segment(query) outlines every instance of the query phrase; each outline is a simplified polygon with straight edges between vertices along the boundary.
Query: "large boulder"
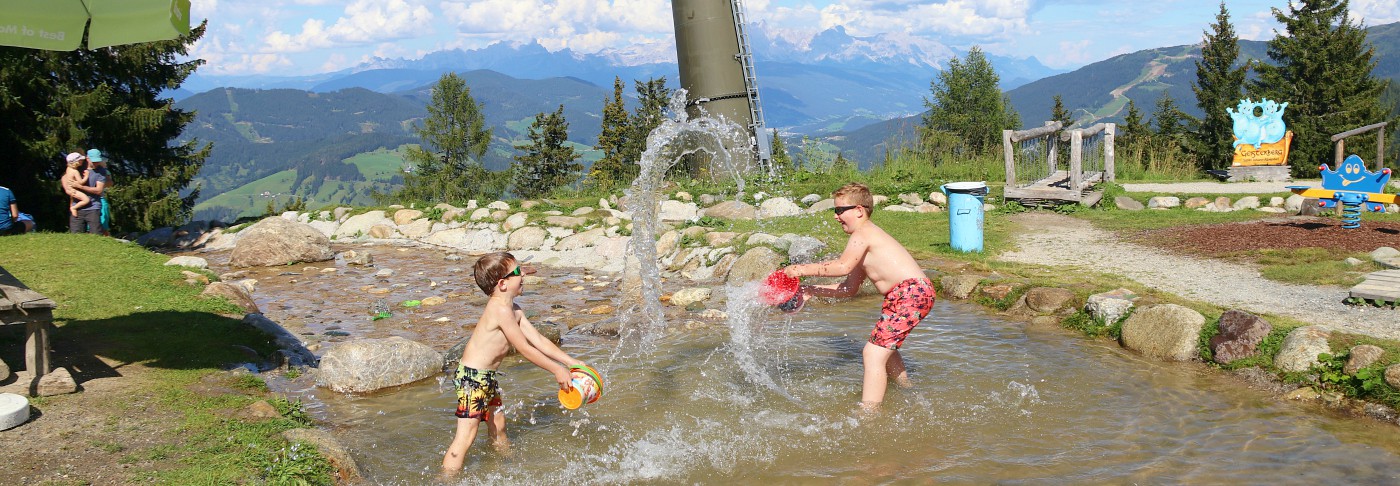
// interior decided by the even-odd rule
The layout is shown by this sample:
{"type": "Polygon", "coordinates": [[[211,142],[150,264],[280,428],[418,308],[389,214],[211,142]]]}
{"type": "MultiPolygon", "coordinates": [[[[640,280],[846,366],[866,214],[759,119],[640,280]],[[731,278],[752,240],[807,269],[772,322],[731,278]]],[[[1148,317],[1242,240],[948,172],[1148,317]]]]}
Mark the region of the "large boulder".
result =
{"type": "Polygon", "coordinates": [[[1204,316],[1194,310],[1175,304],[1162,304],[1145,307],[1135,312],[1122,324],[1122,341],[1124,346],[1137,351],[1147,356],[1167,361],[1189,361],[1197,356],[1197,345],[1205,320],[1204,316]]]}
{"type": "Polygon", "coordinates": [[[334,255],[330,247],[330,241],[325,235],[305,224],[290,221],[280,217],[268,217],[241,231],[230,257],[229,264],[234,267],[274,266],[300,262],[317,262],[331,259],[334,255]]]}
{"type": "Polygon", "coordinates": [[[392,221],[386,217],[385,211],[381,210],[376,210],[349,217],[336,230],[334,236],[338,239],[360,238],[369,235],[372,228],[377,225],[384,224],[392,224],[392,221]]]}
{"type": "Polygon", "coordinates": [[[442,354],[423,344],[395,336],[382,339],[364,339],[340,343],[330,348],[321,359],[316,374],[319,385],[340,393],[361,393],[410,383],[433,376],[440,372],[442,364],[442,354]]]}
{"type": "Polygon", "coordinates": [[[1093,317],[1109,325],[1115,324],[1132,311],[1137,295],[1128,289],[1120,288],[1112,291],[1091,295],[1087,300],[1084,310],[1093,317]]]}
{"type": "Polygon", "coordinates": [[[1294,329],[1286,336],[1274,361],[1275,366],[1281,370],[1291,372],[1300,372],[1309,370],[1313,366],[1319,364],[1318,355],[1331,352],[1328,342],[1331,333],[1320,326],[1305,326],[1294,329]]]}
{"type": "Polygon", "coordinates": [[[1025,297],[1027,306],[1033,310],[1040,313],[1054,313],[1065,307],[1075,296],[1073,292],[1067,289],[1051,287],[1035,287],[1026,292],[1025,297]]]}
{"type": "Polygon", "coordinates": [[[783,257],[770,248],[766,247],[753,247],[746,252],[735,261],[729,271],[726,281],[732,284],[760,280],[780,267],[783,261],[783,257]]]}
{"type": "Polygon", "coordinates": [[[972,293],[980,283],[983,277],[978,275],[968,274],[961,274],[959,275],[945,275],[940,279],[940,283],[944,291],[944,296],[960,300],[969,298],[972,293]]]}
{"type": "Polygon", "coordinates": [[[290,443],[302,442],[315,446],[319,455],[326,459],[335,470],[336,484],[357,484],[363,480],[363,474],[347,448],[326,431],[318,428],[298,428],[283,431],[282,436],[290,443]]]}
{"type": "Polygon", "coordinates": [[[753,206],[743,202],[730,200],[720,202],[704,210],[702,215],[724,220],[748,220],[756,218],[757,211],[753,206]]]}
{"type": "Polygon", "coordinates": [[[1227,364],[1236,360],[1254,355],[1258,345],[1272,330],[1271,324],[1265,320],[1250,313],[1238,310],[1229,310],[1221,315],[1219,322],[1219,334],[1211,338],[1210,345],[1213,355],[1213,360],[1218,363],[1227,364]]]}
{"type": "Polygon", "coordinates": [[[526,226],[514,231],[510,233],[507,243],[507,249],[511,251],[524,250],[535,250],[540,248],[543,244],[548,234],[546,230],[537,226],[526,226]]]}
{"type": "Polygon", "coordinates": [[[785,197],[774,197],[765,200],[760,204],[757,213],[758,219],[793,216],[801,214],[801,208],[789,199],[785,197]]]}
{"type": "Polygon", "coordinates": [[[657,218],[660,221],[692,221],[699,218],[699,210],[698,205],[692,202],[688,203],[675,200],[666,200],[661,203],[657,218]]]}

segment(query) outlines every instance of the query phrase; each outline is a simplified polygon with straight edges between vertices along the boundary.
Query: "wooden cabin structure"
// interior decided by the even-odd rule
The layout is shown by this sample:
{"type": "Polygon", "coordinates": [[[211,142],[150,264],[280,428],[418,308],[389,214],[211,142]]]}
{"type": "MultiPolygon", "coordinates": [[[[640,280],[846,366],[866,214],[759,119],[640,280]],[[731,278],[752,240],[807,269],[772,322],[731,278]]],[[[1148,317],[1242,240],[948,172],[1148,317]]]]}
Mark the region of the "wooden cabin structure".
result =
{"type": "Polygon", "coordinates": [[[1097,204],[1103,195],[1103,190],[1096,190],[1098,184],[1104,181],[1114,181],[1114,138],[1117,125],[1110,123],[1099,123],[1089,127],[1065,130],[1060,122],[1047,122],[1045,126],[1021,131],[1003,130],[1006,178],[1003,198],[1029,206],[1057,205],[1067,203],[1076,203],[1086,206],[1097,204]],[[1065,161],[1060,155],[1060,145],[1068,145],[1069,156],[1065,161]]]}

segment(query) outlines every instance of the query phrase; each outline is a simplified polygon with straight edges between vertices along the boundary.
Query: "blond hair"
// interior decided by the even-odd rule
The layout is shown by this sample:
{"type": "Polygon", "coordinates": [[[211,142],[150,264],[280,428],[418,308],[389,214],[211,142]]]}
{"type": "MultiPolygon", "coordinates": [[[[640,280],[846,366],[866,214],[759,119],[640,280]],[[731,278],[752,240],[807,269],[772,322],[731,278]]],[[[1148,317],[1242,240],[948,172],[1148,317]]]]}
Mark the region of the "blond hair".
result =
{"type": "Polygon", "coordinates": [[[874,207],[873,197],[870,192],[868,187],[864,184],[856,182],[852,182],[843,186],[832,194],[833,199],[840,198],[844,198],[855,205],[863,207],[869,212],[873,211],[874,207]]]}

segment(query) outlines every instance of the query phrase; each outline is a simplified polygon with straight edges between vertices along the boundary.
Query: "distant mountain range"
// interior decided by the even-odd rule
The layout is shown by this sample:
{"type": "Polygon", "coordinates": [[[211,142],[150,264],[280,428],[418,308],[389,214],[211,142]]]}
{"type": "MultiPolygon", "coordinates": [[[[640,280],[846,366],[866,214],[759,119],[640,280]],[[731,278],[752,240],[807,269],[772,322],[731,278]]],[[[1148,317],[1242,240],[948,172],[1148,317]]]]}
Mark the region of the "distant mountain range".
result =
{"type": "MultiPolygon", "coordinates": [[[[895,117],[920,112],[933,78],[950,57],[966,55],[934,41],[887,35],[860,37],[848,35],[842,26],[829,29],[802,46],[767,34],[762,24],[748,29],[767,125],[797,133],[815,133],[853,128],[895,117]]],[[[610,91],[615,76],[632,85],[631,81],[665,77],[673,88],[678,86],[678,73],[673,46],[648,45],[640,49],[604,51],[596,54],[583,54],[566,49],[550,52],[538,43],[518,44],[497,43],[481,49],[438,51],[416,59],[378,59],[341,71],[305,76],[223,76],[194,73],[176,94],[178,100],[209,89],[229,87],[260,89],[288,88],[324,93],[354,86],[384,93],[393,93],[430,84],[448,71],[490,70],[519,79],[576,78],[610,91]]],[[[1062,71],[1048,68],[1033,57],[1022,59],[988,56],[1002,76],[1006,90],[1062,71]]]]}
{"type": "MultiPolygon", "coordinates": [[[[1130,98],[1144,117],[1150,117],[1162,93],[1168,93],[1183,111],[1193,116],[1202,115],[1191,87],[1196,80],[1196,62],[1201,59],[1200,44],[1150,49],[1121,55],[1085,66],[1071,72],[1053,75],[1011,89],[1007,95],[1020,115],[1024,126],[1037,126],[1051,117],[1054,96],[1060,95],[1066,108],[1072,111],[1079,125],[1084,126],[1101,121],[1121,123],[1126,113],[1126,103],[1130,98]]],[[[890,119],[844,132],[827,134],[826,138],[850,158],[865,165],[881,158],[885,147],[911,140],[920,121],[920,114],[890,119]]],[[[1372,72],[1378,77],[1392,80],[1392,88],[1400,92],[1400,22],[1368,27],[1368,40],[1375,49],[1373,59],[1378,62],[1372,72]]],[[[1268,62],[1267,42],[1241,40],[1239,63],[1254,61],[1268,62]]]]}
{"type": "MultiPolygon", "coordinates": [[[[203,187],[196,217],[228,219],[257,213],[280,195],[310,197],[311,208],[329,204],[371,204],[374,191],[385,192],[401,177],[402,162],[395,149],[418,140],[411,134],[414,123],[425,115],[430,86],[445,72],[456,72],[465,78],[496,135],[484,163],[493,170],[508,167],[516,145],[525,141],[532,115],[564,106],[572,141],[590,164],[599,155],[590,149],[598,136],[602,103],[610,94],[614,75],[630,82],[664,76],[675,86],[677,66],[655,60],[664,57],[653,49],[580,55],[565,50],[551,53],[538,44],[494,45],[480,50],[436,52],[417,60],[376,60],[351,70],[304,77],[243,77],[191,76],[177,106],[198,113],[180,138],[214,142],[214,152],[195,181],[203,187]]],[[[805,134],[831,144],[865,168],[882,158],[886,150],[914,139],[932,79],[953,51],[937,43],[851,37],[840,29],[831,29],[804,47],[759,35],[752,36],[764,108],[770,127],[781,127],[793,148],[805,134]]],[[[1061,74],[1030,59],[989,58],[1010,90],[1008,96],[1028,127],[1048,118],[1056,94],[1084,125],[1099,120],[1120,121],[1127,99],[1133,99],[1146,117],[1163,91],[1170,94],[1184,110],[1198,114],[1191,88],[1200,46],[1174,46],[1125,54],[1061,74]]],[[[1378,60],[1375,73],[1384,78],[1400,79],[1400,22],[1367,29],[1378,60]]],[[[1242,61],[1266,58],[1263,42],[1241,41],[1242,61]]]]}

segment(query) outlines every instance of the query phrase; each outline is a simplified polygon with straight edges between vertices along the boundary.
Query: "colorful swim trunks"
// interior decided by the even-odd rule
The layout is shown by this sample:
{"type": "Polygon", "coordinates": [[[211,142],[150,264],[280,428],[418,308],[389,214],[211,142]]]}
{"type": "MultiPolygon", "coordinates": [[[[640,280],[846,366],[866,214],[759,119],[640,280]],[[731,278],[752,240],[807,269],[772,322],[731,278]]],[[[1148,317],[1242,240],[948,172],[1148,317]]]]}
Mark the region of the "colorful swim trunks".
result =
{"type": "Polygon", "coordinates": [[[887,293],[882,309],[882,314],[875,326],[869,340],[872,344],[897,351],[911,331],[932,309],[936,296],[930,281],[925,278],[910,278],[899,283],[887,293]]]}
{"type": "Polygon", "coordinates": [[[458,402],[455,415],[460,418],[473,418],[485,421],[490,421],[492,407],[498,407],[502,404],[499,387],[496,377],[498,373],[496,370],[478,370],[460,364],[454,376],[454,381],[458,402]]]}

